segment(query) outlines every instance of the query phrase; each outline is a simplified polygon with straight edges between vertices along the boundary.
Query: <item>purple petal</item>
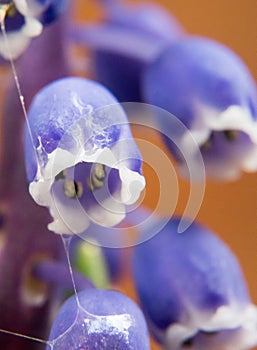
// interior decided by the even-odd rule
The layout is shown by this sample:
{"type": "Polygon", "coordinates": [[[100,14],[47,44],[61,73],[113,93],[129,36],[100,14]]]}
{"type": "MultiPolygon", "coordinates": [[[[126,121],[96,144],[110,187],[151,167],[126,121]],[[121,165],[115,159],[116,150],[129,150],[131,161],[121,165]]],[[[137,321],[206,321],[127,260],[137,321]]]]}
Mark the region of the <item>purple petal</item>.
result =
{"type": "Polygon", "coordinates": [[[49,228],[57,233],[82,233],[92,220],[104,226],[114,226],[124,218],[126,205],[134,203],[138,198],[145,184],[145,180],[141,174],[141,156],[132,137],[126,115],[124,111],[112,94],[99,84],[82,78],[65,78],[50,84],[39,92],[33,102],[29,111],[29,124],[31,129],[33,141],[32,145],[28,128],[26,132],[26,163],[28,179],[30,183],[30,193],[38,204],[49,207],[50,212],[54,220],[49,228]]]}
{"type": "MultiPolygon", "coordinates": [[[[149,65],[143,79],[143,88],[145,101],[165,109],[180,119],[191,132],[201,149],[205,163],[207,175],[214,178],[231,179],[238,177],[242,171],[257,171],[257,108],[256,104],[257,98],[257,90],[254,82],[248,70],[242,61],[234,53],[224,46],[208,39],[193,37],[189,37],[170,46],[153,64],[149,65]],[[221,147],[223,151],[223,157],[219,156],[221,147]]],[[[171,143],[167,142],[168,147],[178,160],[184,172],[185,162],[179,156],[171,143]]],[[[186,145],[187,141],[186,137],[182,137],[180,142],[186,145]]],[[[168,121],[164,128],[170,127],[168,121]]]]}
{"type": "Polygon", "coordinates": [[[78,304],[74,296],[65,302],[54,321],[49,338],[53,345],[53,349],[64,350],[68,348],[76,350],[83,348],[94,350],[99,349],[106,350],[111,349],[134,350],[143,350],[150,349],[147,329],[145,321],[139,307],[127,297],[117,292],[100,290],[87,290],[78,294],[78,304]]]}
{"type": "Polygon", "coordinates": [[[129,5],[121,4],[117,2],[107,2],[105,20],[102,25],[96,26],[86,26],[76,29],[73,35],[76,41],[94,50],[92,62],[95,76],[97,80],[106,86],[117,96],[120,101],[141,101],[141,76],[148,63],[152,60],[172,42],[176,41],[184,34],[182,29],[173,16],[157,5],[144,3],[143,4],[129,5]]]}
{"type": "Polygon", "coordinates": [[[251,338],[251,342],[257,343],[256,331],[257,321],[257,308],[251,304],[246,284],[238,262],[228,247],[215,235],[203,227],[195,223],[190,226],[182,235],[177,232],[179,220],[174,218],[168,222],[167,226],[149,241],[136,246],[134,256],[133,267],[136,286],[143,308],[155,335],[158,340],[174,349],[180,349],[182,344],[186,339],[194,337],[200,331],[213,332],[240,328],[242,344],[248,344],[246,340],[251,338]],[[252,322],[252,329],[248,327],[252,322]]]}

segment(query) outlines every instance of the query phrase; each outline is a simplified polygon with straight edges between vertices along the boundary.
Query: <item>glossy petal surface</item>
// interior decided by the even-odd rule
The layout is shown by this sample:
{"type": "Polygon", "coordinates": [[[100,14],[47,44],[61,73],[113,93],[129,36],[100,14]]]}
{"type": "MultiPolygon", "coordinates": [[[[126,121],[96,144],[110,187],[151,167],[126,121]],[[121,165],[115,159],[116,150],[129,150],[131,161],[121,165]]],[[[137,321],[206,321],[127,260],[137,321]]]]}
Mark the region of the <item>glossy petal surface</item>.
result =
{"type": "Polygon", "coordinates": [[[125,113],[113,95],[100,84],[81,78],[63,78],[49,85],[40,91],[32,103],[29,113],[29,122],[31,133],[26,128],[26,166],[30,193],[38,204],[49,207],[50,212],[54,220],[48,227],[56,233],[81,233],[86,229],[91,220],[105,226],[113,226],[120,222],[125,216],[125,205],[135,203],[145,185],[145,181],[141,173],[141,156],[132,137],[125,113]]]}
{"type": "Polygon", "coordinates": [[[97,349],[106,350],[112,349],[123,350],[145,350],[150,349],[147,328],[143,315],[139,308],[127,297],[118,292],[99,290],[87,290],[78,294],[79,306],[75,297],[72,297],[63,305],[54,321],[49,338],[51,346],[46,347],[49,350],[63,350],[70,349],[77,350],[82,349],[99,350],[97,349]]]}

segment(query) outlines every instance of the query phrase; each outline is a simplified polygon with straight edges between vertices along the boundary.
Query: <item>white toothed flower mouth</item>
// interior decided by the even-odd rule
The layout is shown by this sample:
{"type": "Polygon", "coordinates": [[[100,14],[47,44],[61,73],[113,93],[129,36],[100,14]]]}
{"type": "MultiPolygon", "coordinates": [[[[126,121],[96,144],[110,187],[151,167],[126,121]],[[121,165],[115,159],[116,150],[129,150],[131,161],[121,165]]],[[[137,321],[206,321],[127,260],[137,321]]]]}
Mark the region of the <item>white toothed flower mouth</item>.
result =
{"type": "Polygon", "coordinates": [[[51,0],[39,1],[41,0],[11,0],[5,4],[4,4],[2,9],[5,13],[4,19],[6,32],[8,41],[8,48],[6,42],[2,34],[0,36],[0,54],[6,59],[16,59],[24,52],[30,43],[31,39],[40,35],[42,32],[44,26],[54,21],[65,9],[67,5],[66,0],[62,0],[58,2],[51,0]]]}
{"type": "Polygon", "coordinates": [[[164,336],[165,349],[170,350],[179,350],[186,349],[185,346],[190,344],[190,349],[195,350],[202,350],[206,349],[215,350],[219,349],[222,350],[236,350],[249,349],[257,344],[257,337],[256,333],[257,323],[257,306],[250,304],[244,308],[241,308],[236,305],[226,306],[220,306],[214,314],[200,313],[195,310],[195,317],[191,317],[189,324],[172,324],[166,331],[164,336]]]}
{"type": "MultiPolygon", "coordinates": [[[[257,90],[255,82],[246,66],[237,55],[224,45],[206,38],[189,36],[171,45],[146,69],[142,86],[146,102],[161,107],[175,116],[184,123],[191,135],[184,135],[176,146],[165,137],[164,138],[169,150],[178,161],[183,174],[188,175],[184,158],[180,152],[181,148],[185,151],[188,157],[196,157],[189,145],[188,139],[193,136],[198,144],[201,151],[206,169],[206,173],[209,178],[225,180],[233,180],[240,176],[243,171],[252,172],[257,170],[257,90]]],[[[160,123],[164,133],[172,125],[167,121],[160,123]]]]}
{"type": "Polygon", "coordinates": [[[150,240],[136,246],[133,258],[133,272],[136,288],[139,298],[153,335],[163,348],[169,350],[184,350],[188,349],[197,350],[236,350],[249,349],[257,344],[257,308],[251,301],[246,283],[238,261],[230,249],[213,233],[195,222],[184,233],[178,233],[179,218],[172,218],[159,233],[150,240]]]}
{"type": "Polygon", "coordinates": [[[29,123],[35,149],[31,142],[29,130],[26,130],[26,166],[29,183],[29,191],[36,202],[40,205],[48,207],[54,221],[49,224],[49,229],[57,233],[64,234],[82,233],[88,226],[91,221],[103,226],[113,226],[119,223],[125,218],[126,206],[136,202],[145,186],[145,180],[141,173],[141,156],[132,137],[125,113],[114,97],[100,84],[82,78],[64,78],[53,83],[41,90],[35,98],[29,111],[29,123]]]}
{"type": "MultiPolygon", "coordinates": [[[[201,151],[204,161],[207,175],[213,178],[231,180],[236,179],[240,176],[242,172],[253,172],[257,171],[257,122],[251,116],[248,110],[239,106],[234,105],[222,112],[220,112],[209,107],[201,106],[198,109],[198,118],[196,122],[191,125],[190,132],[190,137],[194,137],[201,151]]],[[[185,135],[181,142],[186,150],[188,135],[185,135]]],[[[181,163],[181,169],[182,173],[186,173],[185,164],[181,163]]],[[[193,153],[191,157],[195,156],[193,153]]]]}

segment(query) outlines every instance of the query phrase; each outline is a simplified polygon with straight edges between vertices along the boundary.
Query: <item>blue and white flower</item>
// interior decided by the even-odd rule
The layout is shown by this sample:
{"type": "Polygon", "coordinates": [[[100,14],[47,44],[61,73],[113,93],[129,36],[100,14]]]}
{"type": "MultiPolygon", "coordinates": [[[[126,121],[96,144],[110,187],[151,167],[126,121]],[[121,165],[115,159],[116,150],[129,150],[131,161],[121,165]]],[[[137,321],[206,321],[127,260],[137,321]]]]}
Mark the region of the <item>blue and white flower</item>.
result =
{"type": "Polygon", "coordinates": [[[192,224],[183,234],[178,233],[179,219],[171,219],[165,227],[153,238],[135,247],[133,262],[133,270],[136,287],[143,309],[153,334],[165,349],[180,350],[184,349],[203,350],[226,350],[231,349],[236,350],[249,349],[257,344],[257,307],[251,302],[245,280],[237,259],[231,251],[220,239],[207,229],[196,223],[192,224]]]}
{"type": "Polygon", "coordinates": [[[53,222],[49,225],[49,229],[57,233],[81,233],[88,227],[90,220],[104,226],[114,226],[125,218],[125,205],[133,204],[138,198],[145,185],[145,180],[141,173],[141,156],[132,136],[126,114],[113,95],[99,83],[80,78],[69,77],[58,80],[43,88],[36,96],[29,110],[25,149],[26,155],[26,166],[30,192],[35,201],[39,204],[48,207],[53,218],[53,222]]]}
{"type": "Polygon", "coordinates": [[[16,58],[21,55],[28,46],[32,38],[39,36],[42,31],[44,26],[49,24],[56,20],[59,16],[67,8],[68,0],[7,0],[0,4],[1,21],[4,20],[6,29],[9,48],[6,47],[6,43],[2,32],[0,36],[0,53],[5,59],[16,58]]]}
{"type": "MultiPolygon", "coordinates": [[[[142,87],[145,101],[151,104],[161,107],[174,115],[182,121],[190,131],[201,149],[206,168],[206,172],[209,177],[221,179],[236,179],[242,171],[252,172],[257,170],[257,91],[255,83],[248,70],[239,57],[226,47],[209,39],[197,37],[189,37],[170,45],[152,64],[148,66],[144,75],[142,87]]],[[[166,140],[170,151],[177,159],[182,171],[185,171],[185,163],[176,150],[173,143],[166,140]]],[[[188,141],[186,133],[181,139],[181,144],[176,146],[180,149],[181,145],[186,146],[188,141]]],[[[163,126],[164,133],[169,127],[169,120],[163,126]]],[[[194,155],[188,146],[188,153],[193,159],[194,155]]]]}

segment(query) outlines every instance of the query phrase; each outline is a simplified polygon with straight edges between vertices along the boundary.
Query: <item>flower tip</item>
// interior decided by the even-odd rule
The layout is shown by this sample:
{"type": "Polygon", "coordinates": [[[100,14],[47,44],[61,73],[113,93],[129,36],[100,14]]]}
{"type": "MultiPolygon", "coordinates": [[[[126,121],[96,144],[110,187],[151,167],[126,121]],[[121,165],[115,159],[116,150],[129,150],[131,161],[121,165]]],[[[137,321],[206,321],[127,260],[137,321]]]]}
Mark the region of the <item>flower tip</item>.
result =
{"type": "Polygon", "coordinates": [[[38,36],[42,33],[43,27],[43,25],[36,19],[31,17],[27,17],[26,20],[26,25],[22,28],[23,34],[30,38],[38,36]]]}
{"type": "Polygon", "coordinates": [[[123,167],[125,168],[120,169],[119,173],[122,183],[121,198],[122,202],[128,205],[134,204],[139,198],[141,194],[145,187],[146,183],[144,176],[127,168],[123,167]]]}

